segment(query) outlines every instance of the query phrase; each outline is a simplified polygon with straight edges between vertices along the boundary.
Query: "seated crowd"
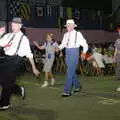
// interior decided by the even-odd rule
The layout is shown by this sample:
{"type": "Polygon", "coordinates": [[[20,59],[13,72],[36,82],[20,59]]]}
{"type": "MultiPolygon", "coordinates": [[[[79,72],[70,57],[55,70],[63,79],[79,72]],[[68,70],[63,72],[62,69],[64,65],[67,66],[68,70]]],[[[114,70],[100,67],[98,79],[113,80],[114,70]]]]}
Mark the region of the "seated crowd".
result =
{"type": "MultiPolygon", "coordinates": [[[[77,72],[81,74],[88,75],[106,75],[110,75],[115,73],[115,66],[113,58],[114,54],[114,48],[113,43],[111,43],[107,45],[99,44],[101,45],[95,44],[89,44],[89,48],[87,53],[85,57],[85,60],[82,60],[80,59],[77,72]]],[[[65,72],[66,68],[65,60],[64,58],[65,52],[66,51],[62,50],[62,54],[61,54],[58,52],[56,52],[55,56],[55,60],[53,66],[53,72],[65,72]]],[[[38,69],[42,70],[44,62],[45,55],[45,51],[43,50],[41,50],[37,49],[33,44],[32,49],[34,54],[34,58],[36,62],[38,69]]],[[[82,51],[82,50],[80,47],[80,55],[82,51]]]]}

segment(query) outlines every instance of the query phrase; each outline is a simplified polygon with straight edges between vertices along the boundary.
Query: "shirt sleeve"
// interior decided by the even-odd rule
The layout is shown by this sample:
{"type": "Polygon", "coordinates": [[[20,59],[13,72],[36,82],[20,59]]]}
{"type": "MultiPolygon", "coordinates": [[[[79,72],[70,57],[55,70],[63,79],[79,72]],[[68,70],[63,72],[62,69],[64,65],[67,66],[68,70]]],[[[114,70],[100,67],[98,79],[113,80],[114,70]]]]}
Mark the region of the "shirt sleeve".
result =
{"type": "Polygon", "coordinates": [[[58,48],[61,50],[66,47],[66,36],[65,38],[66,34],[64,34],[62,42],[59,46],[58,48]]]}
{"type": "Polygon", "coordinates": [[[83,53],[86,53],[88,49],[88,45],[86,40],[80,32],[76,33],[78,34],[77,37],[77,44],[81,45],[83,48],[83,53]]]}
{"type": "Polygon", "coordinates": [[[5,36],[1,38],[0,41],[0,46],[3,47],[9,42],[9,38],[10,34],[9,32],[8,34],[4,35],[5,36]]]}
{"type": "Polygon", "coordinates": [[[46,48],[47,44],[46,42],[41,46],[45,48],[46,48]]]}
{"type": "Polygon", "coordinates": [[[59,47],[57,42],[56,42],[52,45],[56,48],[58,48],[59,47]]]}
{"type": "Polygon", "coordinates": [[[25,36],[24,35],[21,45],[21,51],[24,55],[25,56],[28,58],[33,58],[33,54],[30,47],[29,39],[25,36]]]}

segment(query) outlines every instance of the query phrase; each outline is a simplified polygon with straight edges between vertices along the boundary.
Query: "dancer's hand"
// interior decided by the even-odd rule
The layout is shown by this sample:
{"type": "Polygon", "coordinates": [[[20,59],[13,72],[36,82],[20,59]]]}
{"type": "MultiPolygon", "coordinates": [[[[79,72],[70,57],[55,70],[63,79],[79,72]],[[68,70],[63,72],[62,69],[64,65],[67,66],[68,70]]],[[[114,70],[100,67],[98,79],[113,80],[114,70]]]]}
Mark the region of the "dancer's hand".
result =
{"type": "Polygon", "coordinates": [[[59,48],[55,48],[55,52],[59,52],[59,48]]]}
{"type": "Polygon", "coordinates": [[[38,69],[37,68],[33,68],[33,72],[37,78],[38,76],[39,78],[40,73],[38,69]]]}
{"type": "Polygon", "coordinates": [[[34,41],[33,40],[33,44],[36,44],[38,42],[34,41]]]}
{"type": "Polygon", "coordinates": [[[85,53],[81,53],[81,58],[84,60],[86,56],[86,54],[85,53]]]}

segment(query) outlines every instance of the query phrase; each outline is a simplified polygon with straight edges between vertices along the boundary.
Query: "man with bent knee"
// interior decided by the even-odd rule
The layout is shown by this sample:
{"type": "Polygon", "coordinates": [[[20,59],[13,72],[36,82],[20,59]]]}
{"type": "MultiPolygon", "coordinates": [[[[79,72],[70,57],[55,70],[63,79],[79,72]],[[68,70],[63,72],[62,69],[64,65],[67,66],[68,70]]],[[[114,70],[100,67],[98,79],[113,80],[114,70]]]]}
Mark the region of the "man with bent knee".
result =
{"type": "Polygon", "coordinates": [[[29,39],[21,32],[22,22],[21,18],[17,17],[16,17],[14,18],[13,19],[11,23],[12,31],[13,32],[5,34],[0,40],[0,46],[2,46],[4,50],[5,54],[5,56],[1,59],[0,60],[0,84],[2,88],[0,102],[0,110],[5,110],[10,108],[10,100],[13,93],[17,95],[22,97],[23,99],[25,96],[25,90],[23,86],[20,86],[16,84],[16,78],[23,73],[24,73],[25,69],[25,64],[24,57],[26,57],[29,61],[32,67],[33,74],[34,73],[38,77],[40,72],[39,72],[36,67],[33,59],[33,55],[30,48],[29,39]]]}

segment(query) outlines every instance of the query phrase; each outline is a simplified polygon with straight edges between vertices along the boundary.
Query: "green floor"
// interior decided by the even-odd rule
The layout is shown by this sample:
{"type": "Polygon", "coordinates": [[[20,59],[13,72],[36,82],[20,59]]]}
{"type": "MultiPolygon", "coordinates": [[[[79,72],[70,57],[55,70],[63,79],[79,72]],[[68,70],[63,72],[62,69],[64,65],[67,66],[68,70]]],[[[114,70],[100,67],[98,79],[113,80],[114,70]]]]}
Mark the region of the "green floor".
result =
{"type": "Polygon", "coordinates": [[[102,77],[104,76],[98,77],[80,77],[83,88],[80,93],[81,94],[70,96],[72,97],[67,98],[63,98],[62,99],[61,94],[63,91],[64,84],[65,80],[65,75],[60,73],[55,75],[56,79],[56,85],[53,87],[44,88],[40,88],[40,85],[42,82],[43,75],[41,75],[41,80],[36,79],[33,75],[29,73],[30,74],[25,74],[25,76],[21,78],[20,84],[24,85],[26,89],[26,98],[24,101],[20,98],[13,96],[11,100],[12,109],[8,111],[0,111],[0,120],[120,120],[120,92],[115,91],[116,87],[120,85],[120,81],[116,81],[114,77],[115,76],[108,76],[102,77]]]}

